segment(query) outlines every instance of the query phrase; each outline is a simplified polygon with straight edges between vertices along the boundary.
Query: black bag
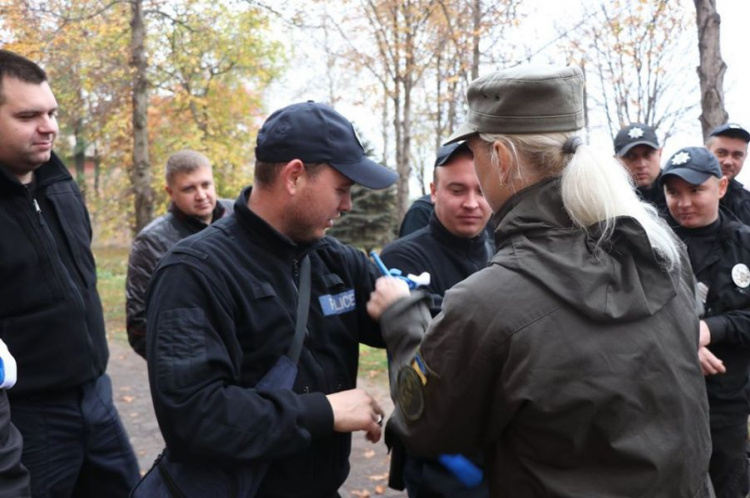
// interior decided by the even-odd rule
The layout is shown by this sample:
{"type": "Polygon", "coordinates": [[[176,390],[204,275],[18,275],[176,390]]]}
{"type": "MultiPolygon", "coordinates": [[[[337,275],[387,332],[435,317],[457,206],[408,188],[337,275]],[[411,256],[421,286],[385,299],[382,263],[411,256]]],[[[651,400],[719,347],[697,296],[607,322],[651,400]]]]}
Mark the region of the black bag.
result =
{"type": "MultiPolygon", "coordinates": [[[[228,467],[217,467],[190,462],[175,462],[170,457],[169,452],[166,448],[157,458],[152,467],[144,476],[130,493],[130,498],[254,498],[270,466],[270,462],[266,461],[228,467]]],[[[259,389],[270,390],[292,389],[297,373],[297,364],[300,354],[309,309],[310,289],[310,265],[309,258],[305,257],[301,264],[300,284],[295,335],[287,355],[280,357],[274,365],[255,386],[259,389]]]]}

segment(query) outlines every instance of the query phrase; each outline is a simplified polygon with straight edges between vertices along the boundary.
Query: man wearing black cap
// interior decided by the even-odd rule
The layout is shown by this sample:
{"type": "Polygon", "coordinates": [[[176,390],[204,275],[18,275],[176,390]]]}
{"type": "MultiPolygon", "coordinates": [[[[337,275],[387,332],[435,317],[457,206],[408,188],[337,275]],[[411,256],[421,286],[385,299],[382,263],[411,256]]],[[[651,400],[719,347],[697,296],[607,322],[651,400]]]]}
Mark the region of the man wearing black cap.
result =
{"type": "MultiPolygon", "coordinates": [[[[429,285],[420,289],[432,295],[431,311],[434,317],[441,309],[443,296],[448,289],[486,266],[494,253],[494,247],[485,228],[491,215],[491,210],[481,190],[474,168],[473,154],[465,142],[445,145],[439,150],[430,188],[434,209],[428,225],[405,237],[397,240],[385,247],[380,256],[387,267],[400,269],[404,274],[428,272],[431,277],[429,285]]],[[[478,488],[469,490],[435,460],[420,459],[404,455],[405,450],[400,442],[391,438],[391,432],[387,430],[387,443],[393,443],[389,486],[399,489],[407,488],[410,497],[428,496],[433,497],[487,497],[486,481],[478,488]],[[403,484],[396,479],[403,474],[403,484]]]]}
{"type": "Polygon", "coordinates": [[[371,188],[384,188],[395,182],[397,174],[367,158],[350,122],[327,105],[309,102],[287,106],[273,113],[258,132],[254,186],[243,189],[234,206],[234,213],[175,245],[164,257],[154,275],[149,292],[147,346],[149,375],[156,414],[172,459],[236,470],[238,479],[243,479],[243,464],[270,464],[257,496],[333,498],[348,475],[351,432],[364,431],[371,442],[380,439],[383,413],[376,401],[356,386],[359,342],[383,347],[379,326],[368,317],[365,306],[378,273],[364,254],[325,235],[341,213],[351,209],[350,187],[356,183],[371,188]],[[302,294],[306,262],[310,262],[311,295],[305,336],[293,389],[264,389],[258,382],[289,348],[296,328],[298,293],[302,294]]]}
{"type": "Polygon", "coordinates": [[[742,168],[747,155],[748,143],[750,139],[750,133],[738,124],[729,123],[716,127],[710,134],[706,142],[706,148],[712,152],[718,159],[723,173],[729,181],[726,193],[719,204],[728,210],[745,224],[750,224],[750,194],[736,178],[742,168]]]}
{"type": "Polygon", "coordinates": [[[705,309],[700,325],[699,359],[705,376],[709,403],[712,450],[709,470],[718,498],[743,498],[748,494],[747,461],[744,448],[747,436],[749,374],[750,368],[750,229],[719,209],[720,200],[727,190],[727,179],[723,174],[718,161],[706,148],[690,147],[679,151],[670,158],[662,174],[661,182],[664,186],[669,213],[669,220],[677,235],[685,242],[697,284],[697,293],[705,309]]]}
{"type": "Polygon", "coordinates": [[[662,150],[660,146],[654,128],[641,123],[632,123],[618,131],[614,141],[615,155],[631,174],[636,185],[636,190],[642,199],[652,204],[662,213],[667,209],[663,191],[657,183],[661,172],[660,163],[662,150]]]}

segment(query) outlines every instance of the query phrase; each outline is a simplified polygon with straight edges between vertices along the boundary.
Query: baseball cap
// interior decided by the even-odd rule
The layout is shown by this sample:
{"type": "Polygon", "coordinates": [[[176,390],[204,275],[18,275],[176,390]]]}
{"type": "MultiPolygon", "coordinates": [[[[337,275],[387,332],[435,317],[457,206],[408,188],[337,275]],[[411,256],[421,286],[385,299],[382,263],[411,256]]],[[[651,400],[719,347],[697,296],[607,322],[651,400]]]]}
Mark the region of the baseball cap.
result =
{"type": "Polygon", "coordinates": [[[523,65],[482,76],[472,81],[467,92],[468,112],[466,121],[451,135],[446,143],[454,142],[468,138],[476,133],[525,134],[575,131],[584,127],[583,91],[584,83],[583,75],[579,67],[523,65]]]}
{"type": "Polygon", "coordinates": [[[677,176],[692,185],[699,185],[703,183],[712,176],[722,178],[722,173],[721,168],[717,158],[707,149],[703,147],[687,147],[679,150],[668,160],[660,178],[660,183],[663,184],[665,178],[671,175],[677,176]]]}
{"type": "Polygon", "coordinates": [[[456,143],[453,143],[446,145],[440,147],[437,154],[435,164],[434,166],[437,167],[443,166],[457,153],[462,151],[466,151],[471,152],[466,142],[460,142],[456,143]]]}
{"type": "Polygon", "coordinates": [[[265,162],[286,162],[297,159],[307,163],[326,163],[354,182],[369,188],[376,189],[386,188],[395,182],[398,176],[394,171],[373,161],[366,156],[362,145],[350,121],[331,107],[325,104],[308,101],[303,103],[292,104],[276,111],[269,116],[259,131],[255,151],[256,159],[265,162]]]}
{"type": "Polygon", "coordinates": [[[639,145],[646,145],[654,149],[659,149],[659,143],[654,129],[646,124],[638,123],[631,123],[619,131],[616,136],[614,142],[614,146],[615,154],[620,157],[624,156],[633,148],[639,145]]]}
{"type": "Polygon", "coordinates": [[[726,123],[717,127],[710,132],[709,136],[726,136],[732,138],[738,138],[744,140],[746,143],[750,141],[750,133],[738,124],[734,123],[726,123]]]}

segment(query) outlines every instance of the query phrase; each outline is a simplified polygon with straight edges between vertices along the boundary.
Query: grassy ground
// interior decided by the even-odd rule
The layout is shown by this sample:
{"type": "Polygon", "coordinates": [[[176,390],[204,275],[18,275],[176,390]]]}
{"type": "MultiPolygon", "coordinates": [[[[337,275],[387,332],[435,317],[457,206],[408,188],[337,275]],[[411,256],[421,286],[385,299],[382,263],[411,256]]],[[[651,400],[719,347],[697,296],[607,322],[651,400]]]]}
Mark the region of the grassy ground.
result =
{"type": "MultiPolygon", "coordinates": [[[[127,338],[125,326],[125,285],[127,269],[128,248],[99,247],[94,249],[97,264],[98,282],[98,288],[103,306],[107,332],[110,340],[127,343],[127,338]]],[[[360,375],[366,375],[372,378],[386,375],[387,362],[384,351],[360,345],[360,375]]]]}
{"type": "Polygon", "coordinates": [[[109,339],[127,343],[127,338],[125,326],[125,284],[127,272],[127,261],[129,249],[125,248],[100,247],[94,249],[97,266],[98,288],[103,307],[107,333],[109,339]]]}

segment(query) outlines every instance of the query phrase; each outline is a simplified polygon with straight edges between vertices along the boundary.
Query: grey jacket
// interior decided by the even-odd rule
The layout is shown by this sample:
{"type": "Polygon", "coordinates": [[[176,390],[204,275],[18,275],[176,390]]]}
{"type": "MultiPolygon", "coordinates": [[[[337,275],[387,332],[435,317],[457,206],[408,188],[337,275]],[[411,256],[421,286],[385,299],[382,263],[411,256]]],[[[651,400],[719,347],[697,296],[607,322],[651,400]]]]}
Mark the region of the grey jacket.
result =
{"type": "Polygon", "coordinates": [[[398,425],[412,451],[420,454],[485,452],[492,497],[705,497],[710,444],[705,386],[698,361],[698,321],[689,266],[686,262],[679,272],[667,272],[655,256],[641,226],[631,218],[618,219],[611,243],[597,248],[595,227],[590,234],[574,228],[562,205],[559,180],[547,180],[517,193],[498,216],[498,251],[487,268],[471,276],[446,293],[442,313],[432,322],[418,294],[397,302],[385,312],[380,322],[396,370],[393,381],[398,425]],[[424,342],[417,345],[425,328],[424,342]]]}
{"type": "MultiPolygon", "coordinates": [[[[129,257],[126,285],[126,325],[129,342],[137,354],[146,359],[146,289],[158,262],[170,248],[180,240],[196,233],[208,226],[199,219],[183,214],[174,204],[170,204],[167,213],[155,219],[140,231],[134,240],[129,257]]],[[[232,200],[219,199],[213,212],[212,223],[232,212],[232,200]]]]}

